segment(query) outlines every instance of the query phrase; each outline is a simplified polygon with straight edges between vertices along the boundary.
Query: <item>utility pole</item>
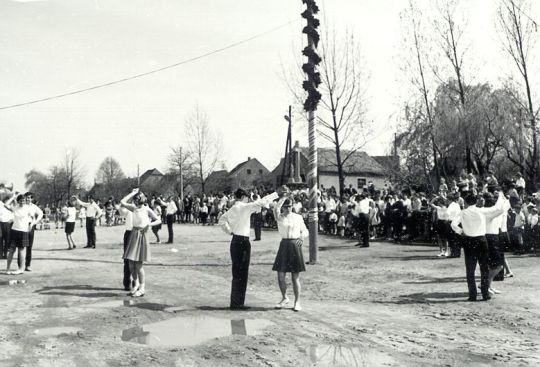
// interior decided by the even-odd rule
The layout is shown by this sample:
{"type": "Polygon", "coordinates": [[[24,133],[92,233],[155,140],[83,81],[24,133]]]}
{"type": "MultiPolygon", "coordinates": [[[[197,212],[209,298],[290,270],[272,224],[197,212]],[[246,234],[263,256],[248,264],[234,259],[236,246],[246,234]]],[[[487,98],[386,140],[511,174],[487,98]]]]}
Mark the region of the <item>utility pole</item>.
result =
{"type": "Polygon", "coordinates": [[[182,147],[180,147],[179,157],[180,159],[180,165],[179,169],[180,173],[180,199],[183,200],[183,162],[182,147]]]}
{"type": "Polygon", "coordinates": [[[317,89],[321,81],[320,73],[317,72],[317,65],[322,61],[316,50],[320,37],[317,31],[320,23],[314,15],[318,13],[319,9],[314,0],[301,0],[308,8],[300,15],[307,20],[307,24],[302,31],[307,37],[308,45],[302,51],[303,55],[307,57],[307,62],[303,64],[302,69],[308,77],[303,83],[303,88],[308,94],[304,104],[304,109],[308,114],[309,159],[308,168],[307,180],[309,191],[309,264],[317,264],[318,247],[317,243],[318,237],[318,223],[317,194],[318,190],[316,134],[315,111],[320,100],[321,96],[317,89]]]}
{"type": "Polygon", "coordinates": [[[137,164],[137,187],[140,187],[140,166],[141,165],[137,164]]]}

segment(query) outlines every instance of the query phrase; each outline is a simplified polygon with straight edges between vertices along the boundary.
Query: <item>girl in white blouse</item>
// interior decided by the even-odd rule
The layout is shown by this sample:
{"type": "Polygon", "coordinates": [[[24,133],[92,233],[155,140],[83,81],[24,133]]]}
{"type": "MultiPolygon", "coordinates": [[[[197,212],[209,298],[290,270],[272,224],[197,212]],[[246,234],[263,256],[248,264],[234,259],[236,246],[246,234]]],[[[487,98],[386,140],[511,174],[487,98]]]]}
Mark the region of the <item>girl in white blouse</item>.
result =
{"type": "Polygon", "coordinates": [[[143,193],[139,193],[139,189],[137,188],[121,200],[121,205],[133,213],[133,227],[130,235],[128,244],[123,257],[129,261],[129,266],[134,285],[131,291],[132,297],[140,297],[145,295],[145,273],[143,267],[143,261],[150,261],[150,249],[146,237],[146,233],[150,227],[161,224],[161,219],[147,206],[145,206],[146,198],[143,193]],[[133,204],[129,203],[131,199],[133,204]]]}
{"type": "Polygon", "coordinates": [[[13,224],[10,233],[10,247],[7,258],[7,267],[6,274],[11,274],[15,275],[24,273],[24,269],[26,253],[26,249],[29,245],[29,233],[32,227],[36,224],[29,207],[25,205],[25,200],[24,196],[16,193],[13,197],[8,200],[5,207],[13,213],[13,224]],[[13,272],[10,269],[15,251],[16,249],[18,252],[18,270],[13,272]],[[12,205],[12,203],[16,198],[16,204],[12,205]]]}
{"type": "Polygon", "coordinates": [[[282,238],[276,258],[273,266],[273,270],[278,272],[278,283],[282,295],[282,299],[275,307],[280,309],[290,302],[286,292],[287,288],[286,279],[286,273],[290,271],[292,280],[295,299],[293,310],[298,312],[302,309],[300,303],[300,292],[301,288],[299,276],[300,272],[305,271],[305,265],[302,252],[302,246],[303,238],[309,235],[302,216],[292,212],[291,208],[293,199],[283,196],[274,207],[274,215],[276,219],[279,232],[282,238]]]}

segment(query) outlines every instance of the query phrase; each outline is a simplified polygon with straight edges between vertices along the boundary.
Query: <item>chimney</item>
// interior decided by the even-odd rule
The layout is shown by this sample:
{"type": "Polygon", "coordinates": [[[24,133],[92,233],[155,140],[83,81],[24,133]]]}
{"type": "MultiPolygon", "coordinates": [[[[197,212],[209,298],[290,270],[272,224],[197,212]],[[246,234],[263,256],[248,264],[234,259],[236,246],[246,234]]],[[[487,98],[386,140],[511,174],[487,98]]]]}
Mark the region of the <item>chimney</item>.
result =
{"type": "Polygon", "coordinates": [[[251,160],[251,157],[248,156],[247,160],[249,160],[247,161],[251,160]]]}

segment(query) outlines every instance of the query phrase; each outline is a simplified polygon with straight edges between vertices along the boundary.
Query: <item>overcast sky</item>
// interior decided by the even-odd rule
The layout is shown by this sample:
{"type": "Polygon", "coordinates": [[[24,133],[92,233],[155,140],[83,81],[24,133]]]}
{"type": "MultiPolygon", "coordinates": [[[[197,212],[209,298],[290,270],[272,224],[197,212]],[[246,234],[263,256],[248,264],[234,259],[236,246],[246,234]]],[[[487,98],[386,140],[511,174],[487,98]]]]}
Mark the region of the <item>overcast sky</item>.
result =
{"type": "MultiPolygon", "coordinates": [[[[292,45],[302,45],[302,20],[296,22],[251,41],[187,64],[145,77],[89,92],[36,104],[0,111],[0,124],[2,130],[0,180],[23,188],[24,173],[34,168],[44,170],[62,160],[67,149],[77,147],[87,175],[87,182],[91,183],[101,161],[108,155],[117,158],[127,175],[135,175],[138,163],[143,171],[155,167],[165,172],[170,147],[182,144],[184,138],[183,121],[196,103],[205,110],[212,124],[224,137],[226,167],[231,169],[249,156],[256,157],[272,171],[284,150],[286,127],[283,117],[291,101],[289,92],[282,79],[282,65],[294,65],[296,56],[292,45]]],[[[115,0],[58,0],[28,1],[0,0],[0,107],[89,87],[171,64],[215,50],[298,19],[303,9],[301,0],[115,0]]],[[[368,118],[374,121],[374,139],[365,149],[370,154],[386,154],[409,88],[402,71],[403,37],[400,14],[406,4],[404,0],[327,0],[321,2],[322,16],[339,31],[351,30],[360,41],[370,76],[369,89],[368,118]]],[[[467,0],[469,47],[474,60],[470,65],[471,75],[478,82],[486,80],[497,82],[510,65],[502,58],[494,25],[496,0],[467,0]]],[[[307,144],[306,131],[298,124],[293,138],[307,144]]]]}

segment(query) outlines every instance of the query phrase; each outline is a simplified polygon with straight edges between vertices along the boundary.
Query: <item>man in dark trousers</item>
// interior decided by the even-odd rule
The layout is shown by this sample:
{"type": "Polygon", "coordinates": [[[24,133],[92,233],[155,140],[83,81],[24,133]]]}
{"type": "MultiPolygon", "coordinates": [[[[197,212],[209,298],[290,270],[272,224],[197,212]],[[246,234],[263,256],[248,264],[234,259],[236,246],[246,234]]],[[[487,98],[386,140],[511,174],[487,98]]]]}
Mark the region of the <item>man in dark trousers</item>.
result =
{"type": "MultiPolygon", "coordinates": [[[[38,206],[33,203],[34,198],[32,192],[28,192],[24,194],[27,207],[35,223],[39,223],[43,217],[43,212],[38,206]]],[[[25,271],[29,272],[32,271],[31,267],[32,255],[32,251],[34,240],[35,228],[35,224],[31,229],[28,235],[28,239],[29,241],[28,246],[26,251],[25,266],[25,271]]]]}
{"type": "Polygon", "coordinates": [[[232,236],[230,247],[230,251],[232,263],[232,281],[230,303],[231,310],[245,310],[250,307],[244,305],[247,286],[251,249],[249,237],[250,233],[250,220],[251,214],[261,210],[264,203],[263,199],[249,203],[249,197],[245,190],[240,188],[235,191],[235,203],[230,209],[221,216],[218,223],[224,231],[232,236]]]}
{"type": "MultiPolygon", "coordinates": [[[[261,241],[262,225],[263,224],[262,207],[261,210],[260,210],[256,212],[252,215],[254,231],[255,233],[255,237],[254,241],[261,241]]],[[[261,198],[257,190],[255,190],[252,197],[252,201],[256,201],[260,199],[261,198]]]]}
{"type": "Polygon", "coordinates": [[[174,237],[173,230],[173,224],[175,221],[175,214],[177,213],[178,209],[174,201],[172,196],[169,196],[168,200],[166,204],[166,220],[168,232],[168,239],[167,243],[172,245],[174,237]]]}
{"type": "Polygon", "coordinates": [[[480,208],[476,206],[477,200],[476,195],[468,194],[465,198],[465,209],[460,212],[459,215],[452,220],[451,225],[452,229],[458,234],[462,235],[466,270],[466,275],[469,294],[469,301],[477,301],[477,289],[475,277],[475,271],[478,262],[481,274],[481,289],[482,297],[484,301],[491,299],[489,292],[489,270],[488,247],[486,236],[487,221],[489,221],[503,213],[503,208],[504,197],[501,192],[495,206],[487,208],[480,208]]]}
{"type": "Polygon", "coordinates": [[[354,246],[365,247],[369,247],[369,220],[370,202],[365,192],[356,196],[356,203],[352,211],[358,225],[358,231],[360,238],[359,243],[354,246]]]}
{"type": "Polygon", "coordinates": [[[96,231],[95,233],[96,220],[100,218],[102,214],[102,211],[98,204],[94,200],[93,195],[88,195],[87,198],[88,202],[82,202],[78,197],[74,196],[80,206],[84,206],[86,209],[86,223],[87,245],[83,248],[96,248],[96,231]]]}

